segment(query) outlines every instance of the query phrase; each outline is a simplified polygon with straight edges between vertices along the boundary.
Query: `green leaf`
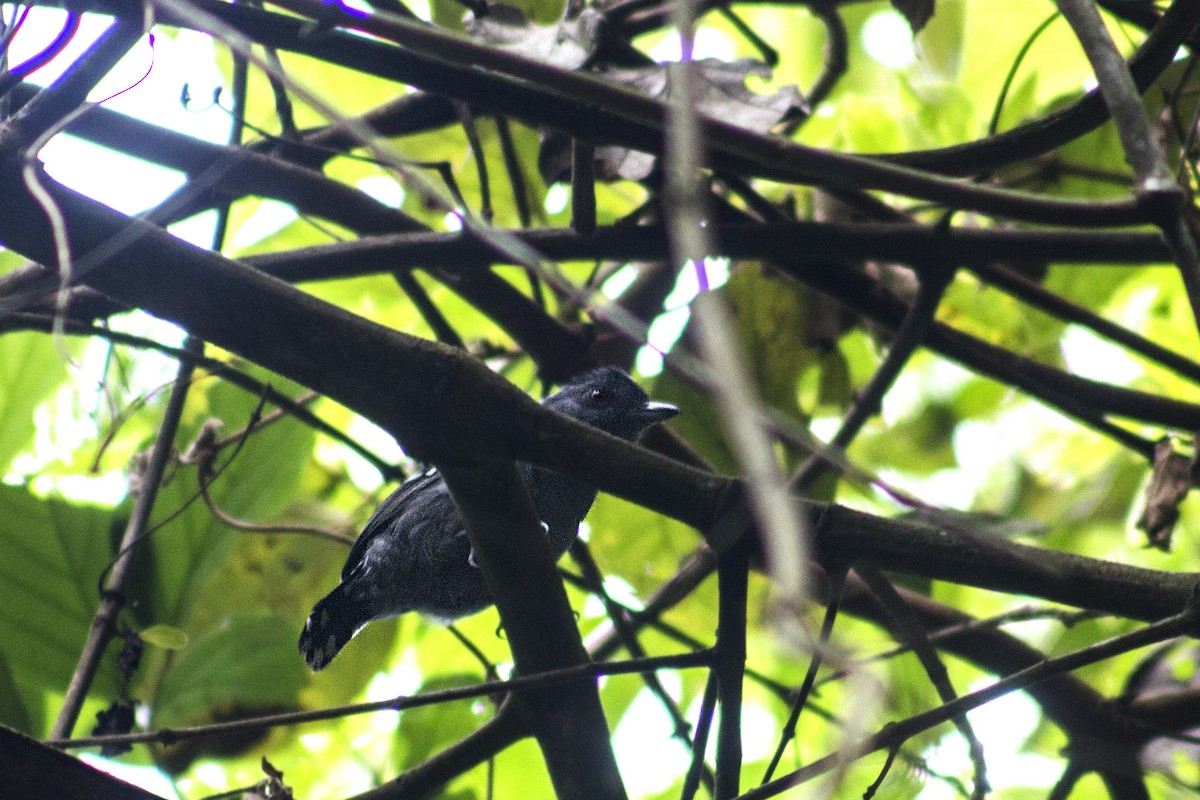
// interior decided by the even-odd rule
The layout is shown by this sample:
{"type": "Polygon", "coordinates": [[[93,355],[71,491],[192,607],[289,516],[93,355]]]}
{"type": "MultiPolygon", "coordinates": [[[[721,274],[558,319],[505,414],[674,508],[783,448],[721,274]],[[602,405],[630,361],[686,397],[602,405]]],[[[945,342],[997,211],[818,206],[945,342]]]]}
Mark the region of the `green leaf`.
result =
{"type": "Polygon", "coordinates": [[[656,381],[652,395],[656,400],[672,403],[687,411],[670,422],[670,428],[685,439],[691,447],[711,463],[717,472],[727,475],[737,474],[738,465],[725,440],[721,421],[708,393],[668,372],[663,372],[656,381]]]}
{"type": "Polygon", "coordinates": [[[908,145],[901,107],[897,100],[891,97],[848,95],[838,103],[839,134],[836,145],[851,152],[888,152],[904,150],[908,145]]]}
{"type": "Polygon", "coordinates": [[[279,706],[290,707],[297,705],[299,691],[306,681],[307,669],[295,651],[295,633],[290,623],[274,615],[245,616],[234,618],[224,627],[195,638],[183,651],[181,657],[164,675],[154,699],[152,711],[155,726],[177,726],[212,719],[219,710],[235,707],[253,709],[279,706]]]}
{"type": "Polygon", "coordinates": [[[633,587],[643,602],[664,581],[671,577],[678,568],[677,556],[698,544],[698,538],[690,527],[662,515],[609,495],[600,494],[587,518],[590,529],[589,544],[604,574],[618,574],[633,587]]]}
{"type": "Polygon", "coordinates": [[[142,640],[157,647],[172,650],[180,650],[186,647],[189,641],[188,635],[180,629],[171,626],[159,624],[150,626],[139,633],[142,640]]]}
{"type": "Polygon", "coordinates": [[[36,733],[33,727],[29,711],[22,697],[4,654],[0,651],[0,723],[6,726],[31,735],[36,733]]]}
{"type": "Polygon", "coordinates": [[[958,77],[963,56],[965,18],[968,10],[963,0],[938,0],[934,14],[934,0],[892,0],[893,6],[903,14],[910,24],[919,48],[922,65],[944,80],[955,81],[958,77]]]}
{"type": "Polygon", "coordinates": [[[828,413],[841,414],[853,399],[853,386],[849,361],[840,348],[833,348],[820,356],[815,369],[808,369],[801,382],[801,394],[805,402],[805,408],[811,409],[812,414],[822,410],[828,413]],[[804,391],[811,377],[816,386],[815,391],[804,391]]]}
{"type": "MultiPolygon", "coordinates": [[[[728,302],[736,323],[734,346],[745,355],[744,362],[761,400],[767,405],[804,423],[809,416],[799,405],[800,378],[809,368],[821,368],[824,350],[818,343],[825,337],[822,327],[825,321],[818,313],[816,295],[797,282],[776,277],[758,263],[746,263],[737,268],[726,285],[719,290],[728,302]]],[[[671,422],[671,427],[682,436],[721,472],[731,474],[737,471],[737,465],[724,439],[722,423],[708,391],[694,387],[669,373],[663,373],[654,386],[654,398],[677,404],[687,411],[671,422]]],[[[789,461],[805,456],[788,447],[789,461]]],[[[679,342],[685,344],[692,339],[686,330],[679,342]]]]}
{"type": "Polygon", "coordinates": [[[881,426],[870,426],[867,432],[856,441],[851,451],[855,459],[867,464],[880,464],[910,473],[927,475],[955,465],[956,461],[951,437],[960,420],[953,407],[944,403],[929,403],[917,413],[895,422],[885,428],[881,426]]]}
{"type": "MultiPolygon", "coordinates": [[[[422,706],[406,710],[401,714],[397,742],[403,746],[403,763],[420,763],[431,755],[457,741],[473,731],[491,714],[490,704],[485,700],[468,700],[422,706]],[[487,708],[482,715],[475,710],[477,702],[487,708]]],[[[474,685],[478,683],[478,676],[473,674],[456,674],[436,677],[420,686],[421,693],[474,685]]]]}
{"type": "MultiPolygon", "coordinates": [[[[0,537],[6,557],[0,560],[0,594],[6,599],[0,606],[0,647],[13,681],[17,684],[26,703],[31,703],[46,691],[63,691],[70,680],[99,602],[98,583],[102,570],[111,558],[114,515],[110,510],[34,496],[23,488],[0,486],[0,537]]],[[[92,693],[112,697],[116,691],[116,670],[110,658],[101,662],[92,693]]]]}
{"type": "MultiPolygon", "coordinates": [[[[195,467],[185,467],[174,472],[160,489],[151,521],[163,520],[187,504],[186,510],[149,536],[146,554],[139,557],[134,583],[139,621],[144,625],[167,624],[195,633],[188,623],[192,605],[211,575],[230,553],[239,534],[216,517],[201,501],[195,499],[199,485],[195,467]]],[[[210,496],[222,512],[239,520],[251,522],[272,522],[291,500],[298,487],[306,459],[313,446],[314,434],[310,429],[289,417],[253,432],[230,463],[210,485],[210,496]]],[[[249,421],[258,398],[223,382],[214,382],[204,397],[207,402],[204,418],[215,417],[224,422],[224,432],[237,431],[249,421]]],[[[270,381],[285,394],[299,394],[294,385],[256,369],[255,376],[270,381]]],[[[193,437],[203,419],[197,415],[177,439],[181,444],[193,437]]],[[[226,448],[217,462],[223,464],[235,450],[226,448]]],[[[210,617],[203,622],[207,627],[218,623],[221,619],[210,617]]]]}
{"type": "Polygon", "coordinates": [[[28,445],[34,434],[34,411],[64,379],[67,370],[63,354],[52,337],[42,333],[30,332],[13,332],[0,337],[0,475],[5,473],[15,457],[28,445]]]}
{"type": "Polygon", "coordinates": [[[946,292],[939,310],[939,319],[960,330],[1053,364],[1060,358],[1058,341],[1064,327],[1062,321],[1049,315],[1030,311],[1011,295],[968,277],[955,280],[946,292]]]}

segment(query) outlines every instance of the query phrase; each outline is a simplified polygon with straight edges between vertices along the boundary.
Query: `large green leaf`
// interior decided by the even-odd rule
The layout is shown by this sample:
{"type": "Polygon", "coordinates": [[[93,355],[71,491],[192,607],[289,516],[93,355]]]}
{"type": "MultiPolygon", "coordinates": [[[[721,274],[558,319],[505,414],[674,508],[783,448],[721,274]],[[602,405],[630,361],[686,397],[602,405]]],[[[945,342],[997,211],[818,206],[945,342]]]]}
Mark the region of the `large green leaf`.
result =
{"type": "MultiPolygon", "coordinates": [[[[402,752],[399,756],[402,763],[410,764],[418,763],[438,751],[452,744],[478,727],[490,714],[479,701],[468,700],[423,706],[406,710],[401,714],[398,734],[396,741],[402,752]]],[[[423,693],[474,685],[478,682],[478,675],[464,674],[440,676],[423,684],[419,690],[423,693]]]]}
{"type": "MultiPolygon", "coordinates": [[[[203,632],[187,627],[192,604],[213,572],[230,553],[238,533],[216,517],[196,497],[199,485],[196,467],[183,467],[174,472],[160,490],[151,520],[163,520],[186,505],[186,509],[150,535],[146,549],[148,554],[140,559],[134,587],[139,600],[138,613],[142,625],[165,624],[186,628],[190,634],[203,632]]],[[[271,522],[292,501],[315,436],[310,429],[288,417],[251,434],[235,457],[210,486],[210,495],[222,512],[237,519],[252,522],[271,522]]],[[[204,396],[206,415],[223,421],[223,432],[236,431],[248,422],[258,399],[224,382],[213,382],[204,396]]],[[[182,431],[177,441],[184,443],[195,434],[203,418],[197,414],[182,431]]],[[[296,387],[276,378],[275,387],[295,397],[296,387]]],[[[223,464],[234,451],[226,447],[216,463],[223,464]]]]}
{"type": "Polygon", "coordinates": [[[210,719],[218,712],[227,713],[230,707],[257,709],[276,706],[295,706],[299,692],[306,680],[307,668],[296,655],[294,631],[289,622],[273,615],[247,615],[232,618],[227,625],[198,638],[183,650],[180,659],[165,673],[154,701],[153,718],[155,726],[180,725],[210,719]]]}
{"type": "Polygon", "coordinates": [[[28,445],[34,434],[34,410],[62,381],[66,374],[64,353],[49,335],[33,332],[16,332],[0,336],[0,476],[6,472],[14,457],[28,445]]]}
{"type": "MultiPolygon", "coordinates": [[[[728,283],[719,290],[729,304],[735,320],[733,346],[745,355],[745,365],[762,401],[768,406],[802,421],[807,419],[808,411],[799,406],[799,385],[801,376],[810,368],[819,368],[828,351],[818,344],[823,323],[818,314],[818,296],[802,284],[774,276],[763,265],[747,263],[734,270],[728,283]]],[[[724,438],[722,424],[709,391],[688,384],[665,371],[655,384],[653,394],[658,399],[675,403],[687,411],[671,422],[671,426],[719,470],[727,475],[737,471],[737,464],[724,438]]],[[[789,462],[803,455],[789,447],[789,462]]],[[[681,347],[690,341],[689,331],[680,338],[681,347]]]]}
{"type": "MultiPolygon", "coordinates": [[[[112,556],[113,511],[34,496],[23,488],[0,486],[0,538],[6,557],[0,560],[0,588],[4,601],[0,606],[0,649],[30,720],[38,718],[43,692],[65,690],[77,662],[99,602],[98,583],[101,572],[112,556]]],[[[93,692],[111,697],[116,687],[116,670],[111,660],[104,660],[93,684],[93,692]]],[[[22,721],[14,708],[4,713],[14,724],[22,721]]]]}
{"type": "Polygon", "coordinates": [[[597,499],[588,517],[590,532],[589,543],[595,558],[605,573],[618,575],[631,585],[642,601],[677,570],[679,556],[696,546],[700,540],[694,530],[684,524],[612,496],[602,494],[597,499]]]}
{"type": "Polygon", "coordinates": [[[23,701],[22,694],[10,669],[7,658],[0,651],[0,724],[28,733],[34,733],[33,715],[36,711],[36,707],[32,707],[23,701]]]}

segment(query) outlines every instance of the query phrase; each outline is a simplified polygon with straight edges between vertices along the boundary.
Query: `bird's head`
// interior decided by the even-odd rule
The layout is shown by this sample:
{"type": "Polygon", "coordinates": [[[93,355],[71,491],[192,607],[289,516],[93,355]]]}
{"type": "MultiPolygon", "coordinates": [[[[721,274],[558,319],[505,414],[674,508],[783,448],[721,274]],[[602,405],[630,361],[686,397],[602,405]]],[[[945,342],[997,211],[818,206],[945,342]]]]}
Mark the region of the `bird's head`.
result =
{"type": "Polygon", "coordinates": [[[603,366],[576,377],[543,402],[547,407],[582,421],[616,436],[632,441],[654,424],[667,420],[679,413],[679,409],[671,404],[649,400],[645,392],[628,374],[616,367],[603,366]]]}

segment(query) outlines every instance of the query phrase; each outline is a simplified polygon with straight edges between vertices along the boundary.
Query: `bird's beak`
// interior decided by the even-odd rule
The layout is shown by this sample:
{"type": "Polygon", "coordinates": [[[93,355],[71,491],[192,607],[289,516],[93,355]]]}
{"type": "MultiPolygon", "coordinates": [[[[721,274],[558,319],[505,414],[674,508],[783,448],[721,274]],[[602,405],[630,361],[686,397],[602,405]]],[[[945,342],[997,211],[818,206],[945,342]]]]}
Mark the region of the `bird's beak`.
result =
{"type": "Polygon", "coordinates": [[[678,407],[669,403],[654,401],[649,401],[645,404],[642,414],[645,426],[649,426],[667,420],[677,415],[681,411],[678,407]]]}

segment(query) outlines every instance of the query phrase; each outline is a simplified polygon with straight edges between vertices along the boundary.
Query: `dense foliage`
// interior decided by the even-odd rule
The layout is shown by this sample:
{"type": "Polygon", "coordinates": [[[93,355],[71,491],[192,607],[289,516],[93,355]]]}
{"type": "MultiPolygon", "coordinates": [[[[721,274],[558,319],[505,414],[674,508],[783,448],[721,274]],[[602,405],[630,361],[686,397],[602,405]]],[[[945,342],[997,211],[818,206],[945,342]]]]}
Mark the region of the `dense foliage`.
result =
{"type": "Polygon", "coordinates": [[[1182,798],[1198,789],[1195,654],[1195,430],[1200,429],[1200,267],[1195,206],[1199,3],[1123,0],[747,3],[418,1],[225,3],[219,0],[70,0],[68,10],[4,5],[0,79],[0,723],[120,773],[157,793],[194,799],[253,785],[259,797],[690,797],[773,797],[792,791],[911,796],[1182,798]],[[368,626],[323,673],[308,673],[295,642],[312,603],[336,583],[349,542],[390,487],[428,462],[444,470],[499,606],[447,628],[414,615],[368,626]],[[635,448],[551,417],[528,400],[596,363],[617,363],[683,413],[635,448]],[[549,465],[602,487],[579,542],[555,572],[515,483],[514,459],[549,465]]]}

